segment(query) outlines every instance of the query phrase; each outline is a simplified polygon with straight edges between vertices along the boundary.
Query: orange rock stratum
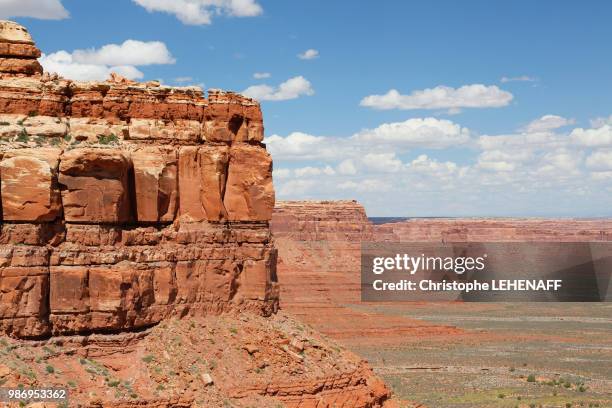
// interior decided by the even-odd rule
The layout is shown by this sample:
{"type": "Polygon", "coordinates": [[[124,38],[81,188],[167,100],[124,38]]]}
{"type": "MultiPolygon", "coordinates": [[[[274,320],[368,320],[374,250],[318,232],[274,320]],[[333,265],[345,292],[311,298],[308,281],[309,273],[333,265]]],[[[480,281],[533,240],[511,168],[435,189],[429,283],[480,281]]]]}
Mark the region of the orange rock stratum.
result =
{"type": "Polygon", "coordinates": [[[105,82],[77,82],[44,72],[36,59],[41,55],[25,28],[6,20],[0,23],[0,187],[1,217],[0,246],[0,384],[7,386],[72,386],[70,406],[121,407],[207,407],[211,406],[380,407],[390,394],[362,360],[332,344],[282,313],[278,313],[279,289],[276,277],[276,250],[268,227],[274,204],[271,158],[263,143],[263,118],[258,102],[231,92],[209,90],[207,99],[199,88],[173,88],[155,82],[137,83],[114,75],[105,82]]]}

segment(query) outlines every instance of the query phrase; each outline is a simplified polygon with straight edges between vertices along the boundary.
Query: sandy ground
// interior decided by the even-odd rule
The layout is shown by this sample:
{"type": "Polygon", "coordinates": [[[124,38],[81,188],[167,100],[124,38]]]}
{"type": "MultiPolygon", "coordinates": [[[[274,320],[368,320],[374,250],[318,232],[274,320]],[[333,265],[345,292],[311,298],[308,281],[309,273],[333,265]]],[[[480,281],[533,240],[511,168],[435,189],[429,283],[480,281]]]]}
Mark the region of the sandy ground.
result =
{"type": "Polygon", "coordinates": [[[393,390],[398,399],[412,402],[404,405],[441,408],[452,407],[612,407],[612,303],[419,303],[397,304],[348,304],[329,307],[326,312],[316,311],[316,306],[298,316],[367,359],[393,390]]]}

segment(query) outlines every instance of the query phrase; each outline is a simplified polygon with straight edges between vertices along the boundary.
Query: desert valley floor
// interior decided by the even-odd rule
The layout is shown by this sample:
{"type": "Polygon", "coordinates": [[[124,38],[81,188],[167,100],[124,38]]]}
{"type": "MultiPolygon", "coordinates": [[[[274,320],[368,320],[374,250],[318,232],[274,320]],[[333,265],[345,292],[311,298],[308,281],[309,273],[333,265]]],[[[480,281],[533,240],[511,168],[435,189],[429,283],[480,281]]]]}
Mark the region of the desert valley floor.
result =
{"type": "Polygon", "coordinates": [[[415,303],[411,304],[343,304],[332,311],[319,310],[300,317],[366,359],[400,400],[400,406],[453,407],[612,407],[612,305],[608,303],[469,303],[457,304],[415,303]],[[332,315],[338,318],[316,318],[332,315]]]}
{"type": "Polygon", "coordinates": [[[359,297],[359,242],[363,240],[412,241],[591,241],[612,240],[612,223],[608,220],[478,219],[420,219],[377,225],[371,223],[358,203],[350,201],[332,202],[278,202],[273,216],[272,227],[279,253],[279,282],[282,287],[281,307],[366,359],[394,393],[398,404],[407,407],[612,407],[612,303],[361,303],[359,297]]]}

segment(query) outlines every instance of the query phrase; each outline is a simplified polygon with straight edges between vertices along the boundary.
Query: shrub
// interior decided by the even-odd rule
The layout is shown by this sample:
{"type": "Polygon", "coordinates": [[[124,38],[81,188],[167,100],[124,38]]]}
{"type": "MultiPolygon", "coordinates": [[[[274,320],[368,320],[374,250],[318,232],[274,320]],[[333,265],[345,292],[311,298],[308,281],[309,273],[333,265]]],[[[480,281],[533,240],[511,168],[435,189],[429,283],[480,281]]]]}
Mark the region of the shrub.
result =
{"type": "Polygon", "coordinates": [[[148,355],[144,357],[143,356],[142,361],[146,363],[150,363],[154,360],[154,356],[152,355],[148,355]]]}
{"type": "Polygon", "coordinates": [[[535,376],[534,374],[530,374],[527,378],[527,382],[534,382],[536,381],[535,376]]]}
{"type": "Polygon", "coordinates": [[[29,141],[29,136],[26,130],[24,129],[22,129],[22,130],[17,137],[16,141],[17,140],[19,142],[24,142],[24,143],[29,141]]]}
{"type": "Polygon", "coordinates": [[[53,366],[49,365],[47,365],[46,368],[45,367],[47,373],[52,374],[56,371],[55,370],[53,366]]]}
{"type": "Polygon", "coordinates": [[[108,386],[113,387],[119,387],[117,386],[121,383],[120,382],[119,380],[111,380],[113,381],[108,381],[108,386]]]}
{"type": "Polygon", "coordinates": [[[119,141],[118,137],[114,134],[109,134],[111,135],[98,135],[98,141],[100,144],[104,144],[104,145],[118,142],[119,141]]]}

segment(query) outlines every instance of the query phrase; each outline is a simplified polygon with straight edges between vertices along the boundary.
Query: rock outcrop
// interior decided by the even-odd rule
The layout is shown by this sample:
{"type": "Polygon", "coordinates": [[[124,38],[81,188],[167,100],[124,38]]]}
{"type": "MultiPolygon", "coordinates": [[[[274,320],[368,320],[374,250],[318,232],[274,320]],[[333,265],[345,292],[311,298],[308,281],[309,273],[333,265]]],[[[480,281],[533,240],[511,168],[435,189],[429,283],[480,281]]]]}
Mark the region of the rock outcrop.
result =
{"type": "Polygon", "coordinates": [[[263,123],[259,103],[234,93],[212,90],[206,99],[199,88],[170,88],[154,82],[136,83],[114,75],[106,82],[75,82],[44,72],[36,60],[40,53],[26,29],[12,22],[0,22],[0,198],[2,203],[0,241],[0,331],[20,338],[95,332],[111,332],[147,327],[167,317],[247,309],[268,315],[277,309],[276,258],[268,226],[274,203],[272,161],[263,144],[263,123]]]}
{"type": "Polygon", "coordinates": [[[415,219],[378,225],[374,226],[376,241],[413,242],[506,242],[510,241],[527,242],[569,242],[612,241],[612,221],[608,219],[562,219],[518,218],[498,218],[494,219],[478,218],[455,219],[451,218],[425,219],[415,219]]]}
{"type": "Polygon", "coordinates": [[[10,355],[1,350],[0,383],[6,386],[65,386],[72,383],[71,405],[89,407],[122,407],[285,406],[292,407],[341,405],[355,408],[382,407],[390,393],[363,360],[330,344],[291,319],[277,314],[279,295],[276,270],[277,257],[269,226],[274,204],[271,158],[263,143],[263,122],[259,103],[234,93],[210,90],[206,99],[199,88],[171,88],[155,82],[137,83],[115,75],[105,82],[75,82],[42,71],[36,59],[40,54],[26,30],[13,22],[0,22],[0,340],[11,349],[10,355]]]}
{"type": "Polygon", "coordinates": [[[356,201],[281,201],[276,203],[271,223],[271,227],[279,253],[278,275],[280,284],[284,287],[281,306],[301,316],[317,314],[305,311],[325,305],[337,305],[360,302],[360,241],[419,242],[491,242],[514,241],[561,242],[612,241],[612,221],[608,219],[557,219],[501,218],[495,219],[477,218],[455,219],[451,218],[423,219],[418,218],[375,225],[368,219],[364,208],[356,201]]]}
{"type": "Polygon", "coordinates": [[[279,274],[283,287],[282,305],[295,313],[299,313],[307,307],[330,303],[357,302],[360,298],[360,277],[358,272],[360,263],[361,241],[369,241],[373,239],[373,226],[368,219],[364,207],[355,201],[282,201],[277,203],[272,216],[271,226],[279,254],[279,274]]]}

